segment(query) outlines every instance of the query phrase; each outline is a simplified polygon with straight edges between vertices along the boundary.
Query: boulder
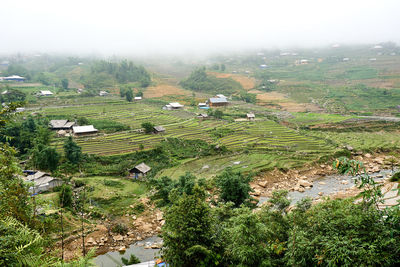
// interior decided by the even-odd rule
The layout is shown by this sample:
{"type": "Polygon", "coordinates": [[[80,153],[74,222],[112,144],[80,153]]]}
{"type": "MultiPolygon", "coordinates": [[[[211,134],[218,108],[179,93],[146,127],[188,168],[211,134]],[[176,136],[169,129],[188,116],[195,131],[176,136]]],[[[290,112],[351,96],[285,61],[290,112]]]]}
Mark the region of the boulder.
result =
{"type": "Polygon", "coordinates": [[[319,192],[318,195],[321,196],[325,193],[322,192],[319,192]]]}
{"type": "Polygon", "coordinates": [[[125,238],[121,235],[116,235],[118,236],[113,236],[113,239],[116,241],[123,241],[124,239],[125,238]]]}
{"type": "Polygon", "coordinates": [[[367,153],[364,155],[366,158],[371,158],[371,154],[367,153]]]}
{"type": "Polygon", "coordinates": [[[349,183],[347,180],[343,180],[342,179],[341,184],[346,185],[349,183]]]}
{"type": "Polygon", "coordinates": [[[125,246],[121,246],[118,250],[120,252],[125,252],[126,251],[126,247],[125,246]]]}
{"type": "Polygon", "coordinates": [[[313,186],[312,183],[303,179],[300,179],[298,182],[299,185],[303,187],[311,187],[313,186]]]}
{"type": "Polygon", "coordinates": [[[326,183],[322,181],[317,183],[321,184],[319,185],[325,185],[326,183]]]}
{"type": "Polygon", "coordinates": [[[268,182],[266,181],[262,181],[258,183],[258,185],[264,188],[267,186],[268,182]]]}
{"type": "Polygon", "coordinates": [[[304,187],[299,187],[298,192],[302,192],[301,193],[305,192],[305,191],[304,187]]]}

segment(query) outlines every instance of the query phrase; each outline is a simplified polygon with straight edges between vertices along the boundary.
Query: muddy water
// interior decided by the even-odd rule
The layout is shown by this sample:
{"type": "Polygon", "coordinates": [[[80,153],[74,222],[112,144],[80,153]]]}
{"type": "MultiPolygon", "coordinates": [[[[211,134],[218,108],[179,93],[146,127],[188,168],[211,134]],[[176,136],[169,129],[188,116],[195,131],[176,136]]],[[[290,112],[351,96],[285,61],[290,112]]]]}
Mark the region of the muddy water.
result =
{"type": "MultiPolygon", "coordinates": [[[[292,204],[294,204],[301,199],[306,197],[315,198],[319,197],[319,193],[322,192],[324,196],[330,195],[342,191],[355,185],[355,177],[344,175],[330,175],[318,179],[313,181],[313,187],[307,189],[302,193],[297,191],[289,192],[288,197],[292,204]]],[[[380,170],[382,171],[375,173],[369,175],[377,181],[384,179],[386,177],[391,177],[393,171],[389,170],[380,170]]],[[[268,200],[268,197],[264,197],[260,196],[259,205],[268,200]]]]}
{"type": "Polygon", "coordinates": [[[146,246],[149,246],[155,243],[159,244],[163,240],[156,236],[152,237],[148,238],[130,245],[124,253],[121,253],[117,251],[111,252],[98,256],[94,259],[94,263],[98,266],[103,267],[112,267],[123,266],[121,259],[123,257],[129,259],[131,254],[133,254],[138,257],[141,262],[150,261],[157,257],[159,253],[160,249],[145,249],[146,246]]]}

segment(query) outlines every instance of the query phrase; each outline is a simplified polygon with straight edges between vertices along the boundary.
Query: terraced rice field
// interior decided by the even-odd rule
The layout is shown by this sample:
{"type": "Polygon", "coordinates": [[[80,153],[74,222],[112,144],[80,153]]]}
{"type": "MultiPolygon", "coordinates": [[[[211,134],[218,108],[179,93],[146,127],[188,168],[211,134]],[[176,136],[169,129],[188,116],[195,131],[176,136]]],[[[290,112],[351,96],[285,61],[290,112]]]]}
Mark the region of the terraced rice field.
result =
{"type": "Polygon", "coordinates": [[[119,122],[127,125],[134,129],[140,128],[141,123],[147,121],[154,123],[152,124],[161,125],[175,123],[193,117],[191,113],[182,110],[176,111],[165,111],[161,109],[161,107],[140,103],[113,103],[111,104],[107,103],[96,105],[87,105],[80,107],[49,108],[48,108],[40,112],[45,115],[61,115],[77,117],[85,117],[89,119],[104,120],[110,120],[119,122]]]}
{"type": "MultiPolygon", "coordinates": [[[[278,150],[287,151],[298,151],[310,153],[315,152],[323,152],[331,149],[327,144],[322,141],[309,137],[305,137],[292,130],[271,121],[243,122],[233,122],[229,123],[225,121],[212,120],[200,121],[193,118],[182,122],[165,125],[166,132],[161,134],[146,134],[135,131],[131,131],[93,137],[86,137],[78,138],[77,142],[82,148],[84,153],[109,155],[110,154],[119,154],[131,152],[141,148],[148,149],[152,148],[167,137],[190,139],[200,139],[208,142],[223,145],[232,150],[237,150],[245,148],[260,151],[278,150]],[[218,128],[227,128],[234,131],[229,134],[221,138],[216,138],[211,135],[211,130],[218,128]]],[[[57,149],[61,150],[62,146],[61,140],[57,145],[57,149]]]]}

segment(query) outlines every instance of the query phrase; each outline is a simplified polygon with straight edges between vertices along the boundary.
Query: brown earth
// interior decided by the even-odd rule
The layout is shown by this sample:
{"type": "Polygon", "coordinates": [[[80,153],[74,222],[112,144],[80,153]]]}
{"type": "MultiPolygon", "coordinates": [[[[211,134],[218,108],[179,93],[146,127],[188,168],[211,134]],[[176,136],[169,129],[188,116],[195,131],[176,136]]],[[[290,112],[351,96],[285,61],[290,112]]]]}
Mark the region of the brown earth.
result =
{"type": "Polygon", "coordinates": [[[162,97],[166,95],[190,95],[191,93],[185,90],[174,85],[164,84],[166,83],[161,83],[154,86],[148,87],[144,92],[144,96],[145,98],[149,98],[162,97]]]}
{"type": "Polygon", "coordinates": [[[244,75],[237,74],[223,73],[212,72],[208,72],[208,74],[212,75],[218,78],[231,78],[236,81],[240,83],[245,90],[249,90],[254,88],[256,84],[256,80],[254,78],[248,77],[244,75]]]}

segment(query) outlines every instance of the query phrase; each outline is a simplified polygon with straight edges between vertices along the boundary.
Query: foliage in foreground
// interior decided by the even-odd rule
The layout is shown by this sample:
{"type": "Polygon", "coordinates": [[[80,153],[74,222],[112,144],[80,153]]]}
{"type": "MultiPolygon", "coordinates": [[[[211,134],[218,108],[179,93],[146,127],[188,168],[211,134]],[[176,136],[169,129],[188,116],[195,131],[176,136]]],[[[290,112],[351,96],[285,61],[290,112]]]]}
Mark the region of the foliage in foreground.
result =
{"type": "MultiPolygon", "coordinates": [[[[240,201],[236,203],[227,201],[239,199],[243,195],[234,190],[220,191],[220,195],[226,199],[214,207],[207,203],[205,188],[196,184],[196,179],[189,174],[181,178],[185,183],[181,186],[169,187],[172,183],[168,177],[164,177],[156,187],[157,191],[156,196],[169,205],[165,212],[165,224],[162,231],[164,242],[162,254],[166,261],[174,266],[394,266],[400,262],[400,212],[399,205],[383,211],[376,208],[381,198],[380,189],[369,176],[361,172],[363,166],[358,162],[342,158],[334,163],[340,172],[357,175],[358,186],[363,190],[361,203],[355,204],[353,199],[335,200],[327,199],[319,204],[311,205],[311,199],[306,199],[297,203],[294,209],[287,211],[290,203],[287,197],[288,191],[275,191],[266,205],[255,211],[243,205],[239,206],[240,201]]],[[[216,178],[217,184],[234,188],[235,183],[227,183],[230,177],[235,182],[240,176],[229,171],[216,178]]]]}

